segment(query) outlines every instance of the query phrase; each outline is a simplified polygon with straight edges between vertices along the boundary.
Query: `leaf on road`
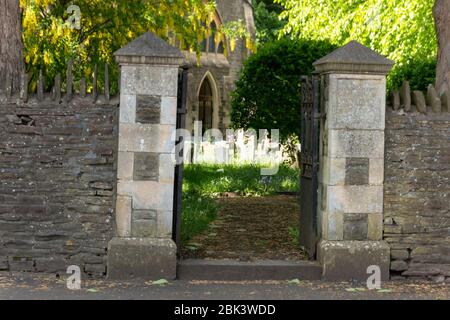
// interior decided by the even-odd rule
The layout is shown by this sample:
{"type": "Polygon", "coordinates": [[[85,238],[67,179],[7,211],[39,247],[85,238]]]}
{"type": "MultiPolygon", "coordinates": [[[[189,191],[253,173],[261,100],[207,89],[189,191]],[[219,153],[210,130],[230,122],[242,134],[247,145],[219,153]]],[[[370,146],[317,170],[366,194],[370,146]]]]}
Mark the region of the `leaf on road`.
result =
{"type": "Polygon", "coordinates": [[[291,284],[299,284],[302,282],[298,279],[292,279],[294,280],[289,280],[288,283],[291,284]]]}
{"type": "Polygon", "coordinates": [[[393,290],[385,289],[380,289],[376,291],[379,293],[391,293],[392,291],[393,290]]]}
{"type": "Polygon", "coordinates": [[[164,286],[170,283],[165,279],[159,279],[161,280],[154,281],[153,280],[152,285],[155,285],[164,286]]]}

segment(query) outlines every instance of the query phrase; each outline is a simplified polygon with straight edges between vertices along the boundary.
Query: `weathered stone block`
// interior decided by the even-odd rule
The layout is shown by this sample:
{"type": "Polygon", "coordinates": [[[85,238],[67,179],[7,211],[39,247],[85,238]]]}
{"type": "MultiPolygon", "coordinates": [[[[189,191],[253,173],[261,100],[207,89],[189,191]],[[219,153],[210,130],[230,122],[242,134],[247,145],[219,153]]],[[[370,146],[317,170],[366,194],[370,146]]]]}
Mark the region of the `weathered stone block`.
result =
{"type": "Polygon", "coordinates": [[[48,257],[44,258],[39,258],[35,259],[35,270],[38,272],[47,272],[51,273],[58,272],[66,272],[67,268],[70,264],[69,263],[66,259],[59,257],[48,257]]]}
{"type": "Polygon", "coordinates": [[[385,110],[386,106],[385,97],[385,91],[386,81],[384,76],[370,75],[330,75],[330,101],[329,110],[327,115],[328,129],[355,129],[378,130],[384,130],[385,124],[385,110]]]}
{"type": "Polygon", "coordinates": [[[108,245],[108,273],[107,275],[109,279],[124,280],[135,278],[141,278],[153,280],[164,279],[171,280],[176,278],[176,266],[177,262],[176,253],[177,249],[175,244],[172,240],[167,238],[163,239],[146,238],[134,239],[129,239],[113,238],[108,245]]]}
{"type": "Polygon", "coordinates": [[[342,213],[333,213],[325,212],[325,210],[322,214],[324,221],[325,225],[323,231],[323,239],[332,240],[343,240],[344,216],[342,213]]]}
{"type": "Polygon", "coordinates": [[[8,265],[9,267],[9,271],[31,272],[35,270],[35,267],[33,259],[29,258],[17,257],[9,257],[8,265]]]}
{"type": "Polygon", "coordinates": [[[396,90],[392,92],[391,99],[392,106],[394,110],[399,110],[401,106],[400,98],[400,94],[399,91],[396,90]]]}
{"type": "Polygon", "coordinates": [[[173,154],[160,154],[159,159],[159,181],[162,183],[174,183],[175,167],[173,154]]]}
{"type": "Polygon", "coordinates": [[[370,240],[375,241],[384,239],[383,238],[383,214],[381,213],[372,213],[368,215],[368,234],[367,239],[370,240]]]}
{"type": "Polygon", "coordinates": [[[135,123],[136,115],[136,95],[131,95],[121,94],[120,99],[120,123],[131,123],[131,124],[135,123]]]}
{"type": "Polygon", "coordinates": [[[412,96],[413,102],[419,112],[423,113],[427,113],[427,108],[426,104],[425,97],[422,91],[413,91],[412,96]]]}
{"type": "Polygon", "coordinates": [[[118,195],[126,195],[132,197],[133,201],[133,209],[146,209],[163,210],[168,211],[173,210],[173,183],[162,183],[151,181],[144,181],[124,182],[118,181],[118,195]]]}
{"type": "Polygon", "coordinates": [[[116,217],[117,233],[119,237],[129,237],[131,234],[131,227],[132,205],[132,199],[130,196],[118,195],[116,202],[116,217]]]}
{"type": "Polygon", "coordinates": [[[138,238],[157,237],[157,210],[140,210],[134,209],[132,212],[132,236],[138,238]]]}
{"type": "Polygon", "coordinates": [[[369,160],[369,184],[372,185],[383,185],[384,181],[384,159],[373,158],[369,160]]]}
{"type": "Polygon", "coordinates": [[[134,220],[156,220],[157,216],[157,211],[155,210],[150,210],[134,209],[132,212],[133,221],[134,220]]]}
{"type": "Polygon", "coordinates": [[[132,152],[118,152],[117,176],[118,180],[131,181],[133,180],[134,153],[132,152]]]}
{"type": "Polygon", "coordinates": [[[409,111],[411,110],[411,91],[410,86],[408,81],[404,81],[400,90],[401,103],[404,108],[404,110],[408,112],[409,111]]]}
{"type": "Polygon", "coordinates": [[[177,98],[175,97],[162,97],[161,100],[161,124],[174,125],[176,125],[177,109],[177,98]]]}
{"type": "Polygon", "coordinates": [[[408,269],[408,263],[402,260],[394,260],[396,261],[392,261],[390,265],[390,270],[395,271],[404,271],[408,269]]]}
{"type": "Polygon", "coordinates": [[[175,97],[177,96],[178,72],[178,66],[155,66],[133,65],[123,65],[121,68],[121,94],[131,95],[138,94],[175,97]]]}
{"type": "Polygon", "coordinates": [[[171,125],[129,124],[121,124],[119,132],[119,151],[130,152],[144,152],[167,153],[173,152],[175,144],[172,137],[175,127],[171,125]]]}
{"type": "Polygon", "coordinates": [[[321,162],[321,169],[319,173],[319,178],[321,183],[328,185],[345,185],[346,171],[346,158],[332,158],[324,156],[321,162]]]}
{"type": "Polygon", "coordinates": [[[0,271],[4,271],[9,269],[8,261],[8,257],[0,257],[0,271]]]}
{"type": "Polygon", "coordinates": [[[328,148],[330,157],[345,158],[384,158],[384,131],[366,130],[329,130],[329,137],[328,148]]]}
{"type": "Polygon", "coordinates": [[[372,265],[379,266],[381,271],[381,281],[389,280],[390,253],[390,249],[386,242],[382,241],[332,241],[322,240],[318,245],[318,257],[319,261],[322,265],[323,269],[322,279],[329,281],[347,281],[351,280],[366,281],[370,275],[367,272],[367,268],[372,265]]]}
{"type": "Polygon", "coordinates": [[[395,260],[405,260],[409,258],[409,254],[408,250],[395,249],[391,249],[391,258],[395,260]]]}
{"type": "Polygon", "coordinates": [[[143,95],[138,95],[136,99],[136,123],[147,124],[159,124],[161,121],[161,97],[157,96],[143,95]]]}
{"type": "Polygon", "coordinates": [[[132,224],[132,236],[138,238],[153,238],[157,236],[157,221],[155,220],[149,220],[143,219],[141,220],[137,219],[133,219],[132,224]]]}
{"type": "Polygon", "coordinates": [[[383,213],[383,186],[327,186],[328,203],[327,206],[330,213],[340,212],[343,213],[383,213]]]}
{"type": "Polygon", "coordinates": [[[369,158],[346,158],[346,164],[345,185],[367,185],[369,182],[369,158]]]}
{"type": "Polygon", "coordinates": [[[427,102],[431,107],[434,112],[439,113],[441,112],[441,100],[438,95],[434,86],[430,84],[428,87],[427,94],[427,102]]]}
{"type": "Polygon", "coordinates": [[[104,264],[86,264],[84,268],[84,271],[89,274],[93,275],[102,276],[106,275],[106,265],[104,264]]]}
{"type": "Polygon", "coordinates": [[[344,227],[343,232],[344,240],[367,240],[368,228],[368,214],[358,213],[360,214],[344,214],[344,227]]]}
{"type": "Polygon", "coordinates": [[[134,154],[133,177],[133,181],[158,181],[159,173],[159,153],[154,153],[136,152],[134,154]]]}
{"type": "Polygon", "coordinates": [[[165,238],[171,238],[172,236],[173,222],[173,212],[171,211],[160,211],[158,212],[157,221],[158,225],[157,232],[158,237],[165,238]]]}

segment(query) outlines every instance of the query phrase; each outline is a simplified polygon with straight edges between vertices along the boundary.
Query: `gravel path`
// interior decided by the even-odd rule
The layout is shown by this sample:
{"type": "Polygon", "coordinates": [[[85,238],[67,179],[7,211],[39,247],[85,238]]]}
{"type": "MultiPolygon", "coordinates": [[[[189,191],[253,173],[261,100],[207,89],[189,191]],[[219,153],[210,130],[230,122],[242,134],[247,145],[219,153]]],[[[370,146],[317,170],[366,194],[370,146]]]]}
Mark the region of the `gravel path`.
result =
{"type": "Polygon", "coordinates": [[[217,220],[212,223],[207,231],[193,238],[183,250],[183,258],[218,259],[236,259],[244,261],[263,260],[298,260],[306,259],[295,240],[294,230],[298,230],[299,216],[299,202],[297,196],[279,195],[278,196],[256,197],[229,197],[217,199],[222,208],[218,214],[217,220]]]}

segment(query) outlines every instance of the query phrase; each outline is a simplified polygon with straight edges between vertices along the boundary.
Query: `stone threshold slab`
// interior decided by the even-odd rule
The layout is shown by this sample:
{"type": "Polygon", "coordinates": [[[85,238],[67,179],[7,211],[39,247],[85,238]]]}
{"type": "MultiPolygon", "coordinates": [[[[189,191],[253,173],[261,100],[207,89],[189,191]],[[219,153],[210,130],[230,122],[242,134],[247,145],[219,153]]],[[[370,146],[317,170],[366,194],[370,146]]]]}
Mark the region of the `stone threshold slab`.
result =
{"type": "Polygon", "coordinates": [[[179,261],[177,271],[178,279],[183,280],[200,280],[233,281],[270,280],[290,280],[294,279],[305,280],[321,280],[322,268],[320,264],[316,262],[304,261],[286,261],[270,260],[250,262],[246,262],[231,260],[212,260],[189,259],[179,261]]]}

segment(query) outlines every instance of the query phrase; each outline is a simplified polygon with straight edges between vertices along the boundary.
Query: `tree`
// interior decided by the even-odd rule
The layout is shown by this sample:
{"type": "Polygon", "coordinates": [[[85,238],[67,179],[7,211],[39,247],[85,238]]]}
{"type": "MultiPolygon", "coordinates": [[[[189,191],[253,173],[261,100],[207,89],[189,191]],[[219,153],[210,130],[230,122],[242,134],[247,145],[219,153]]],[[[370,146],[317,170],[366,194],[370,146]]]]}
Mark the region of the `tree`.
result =
{"type": "MultiPolygon", "coordinates": [[[[286,18],[288,22],[284,29],[284,33],[296,38],[325,39],[342,46],[351,40],[356,40],[376,51],[394,60],[396,64],[388,80],[388,85],[391,89],[399,84],[392,81],[394,75],[399,72],[406,73],[404,68],[414,68],[414,64],[418,61],[426,62],[429,67],[434,69],[437,49],[437,44],[432,11],[434,0],[343,0],[274,0],[284,6],[285,10],[281,14],[281,18],[286,18]]],[[[448,19],[445,24],[448,28],[448,19]]],[[[448,3],[448,0],[442,1],[448,3]]]]}
{"type": "Polygon", "coordinates": [[[17,91],[20,87],[20,80],[24,70],[22,37],[21,28],[21,18],[20,13],[19,0],[0,0],[0,82],[0,88],[1,90],[1,85],[6,79],[6,77],[10,77],[12,86],[12,90],[17,91]]]}
{"type": "MultiPolygon", "coordinates": [[[[80,29],[71,27],[68,23],[71,14],[67,10],[72,1],[64,0],[22,0],[25,55],[27,69],[32,75],[35,81],[41,68],[49,81],[48,87],[56,74],[64,74],[69,58],[73,61],[75,78],[80,79],[81,77],[92,78],[95,63],[101,68],[105,63],[111,64],[110,73],[111,82],[114,87],[117,83],[118,69],[114,62],[113,52],[122,47],[136,37],[147,31],[152,31],[173,44],[179,43],[182,48],[189,48],[195,51],[199,51],[199,43],[206,35],[208,30],[206,21],[213,19],[215,5],[214,1],[192,0],[114,0],[110,1],[98,0],[79,0],[74,3],[80,8],[80,29]]],[[[35,86],[34,80],[31,85],[35,86]]]]}
{"type": "Polygon", "coordinates": [[[436,0],[433,9],[433,13],[438,43],[438,61],[436,71],[436,90],[441,93],[445,90],[450,90],[450,0],[436,0]]]}
{"type": "MultiPolygon", "coordinates": [[[[69,59],[73,61],[74,79],[85,77],[91,80],[95,64],[99,66],[99,75],[105,63],[110,64],[110,78],[112,94],[117,88],[118,68],[114,62],[113,52],[146,31],[152,31],[172,44],[188,50],[200,53],[202,40],[210,35],[210,23],[214,17],[216,3],[212,0],[87,0],[79,0],[75,2],[68,0],[19,0],[22,11],[23,41],[23,55],[20,42],[21,36],[18,0],[0,0],[0,23],[8,28],[2,28],[0,32],[8,32],[8,34],[0,34],[2,54],[0,66],[8,61],[10,67],[23,68],[25,58],[26,70],[31,76],[30,87],[34,90],[40,69],[48,81],[45,87],[50,88],[55,75],[65,73],[69,59]],[[80,8],[80,29],[68,23],[74,12],[67,11],[72,3],[80,8]],[[8,56],[3,55],[4,50],[8,49],[8,56]],[[4,39],[12,39],[5,43],[4,39]],[[14,22],[10,21],[14,15],[14,22]]],[[[216,31],[216,41],[221,41],[226,36],[238,38],[247,36],[241,27],[242,23],[236,23],[231,27],[216,31]]],[[[102,86],[102,80],[100,76],[98,85],[102,86]]],[[[88,83],[88,89],[93,86],[88,83]]]]}
{"type": "Polygon", "coordinates": [[[253,0],[254,15],[256,30],[256,36],[257,44],[261,45],[265,43],[274,41],[278,39],[281,31],[285,25],[287,21],[279,19],[280,8],[275,6],[272,1],[272,5],[270,3],[271,1],[267,1],[253,0]]]}
{"type": "Polygon", "coordinates": [[[334,50],[335,46],[326,41],[310,40],[293,40],[285,38],[280,40],[262,45],[245,63],[239,79],[236,84],[236,88],[232,95],[231,119],[234,128],[255,129],[280,129],[280,140],[284,143],[294,136],[299,137],[300,129],[300,114],[299,110],[300,96],[300,75],[310,75],[313,70],[312,63],[318,59],[334,50]]]}

